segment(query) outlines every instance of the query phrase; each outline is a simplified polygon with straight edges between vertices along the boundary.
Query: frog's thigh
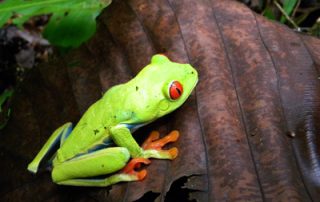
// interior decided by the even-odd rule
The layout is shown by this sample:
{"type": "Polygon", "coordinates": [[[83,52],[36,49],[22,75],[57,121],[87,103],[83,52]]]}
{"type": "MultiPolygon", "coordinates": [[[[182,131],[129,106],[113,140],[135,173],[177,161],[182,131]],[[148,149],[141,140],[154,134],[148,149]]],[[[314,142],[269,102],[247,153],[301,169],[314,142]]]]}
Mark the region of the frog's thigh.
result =
{"type": "MultiPolygon", "coordinates": [[[[128,161],[130,157],[129,151],[123,147],[113,147],[109,148],[103,149],[83,155],[54,166],[52,172],[52,177],[53,181],[59,184],[73,185],[84,186],[91,186],[89,185],[71,184],[75,182],[65,183],[75,180],[76,182],[78,178],[85,178],[92,177],[109,174],[117,171],[124,167],[128,161]]],[[[100,185],[90,185],[92,186],[98,186],[100,185]]]]}

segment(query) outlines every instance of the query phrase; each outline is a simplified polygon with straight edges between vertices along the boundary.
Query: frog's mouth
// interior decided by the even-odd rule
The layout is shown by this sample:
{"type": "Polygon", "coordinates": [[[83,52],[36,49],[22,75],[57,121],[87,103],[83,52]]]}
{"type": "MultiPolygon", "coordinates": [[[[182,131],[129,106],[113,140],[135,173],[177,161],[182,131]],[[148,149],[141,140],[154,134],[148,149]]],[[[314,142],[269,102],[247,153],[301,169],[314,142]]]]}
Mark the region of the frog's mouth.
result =
{"type": "Polygon", "coordinates": [[[185,94],[186,97],[186,101],[187,100],[191,93],[194,91],[199,79],[198,78],[197,76],[196,76],[194,81],[191,87],[191,89],[186,96],[185,94]]]}
{"type": "Polygon", "coordinates": [[[190,92],[188,96],[190,95],[195,88],[199,80],[197,76],[193,84],[192,89],[190,92]]]}

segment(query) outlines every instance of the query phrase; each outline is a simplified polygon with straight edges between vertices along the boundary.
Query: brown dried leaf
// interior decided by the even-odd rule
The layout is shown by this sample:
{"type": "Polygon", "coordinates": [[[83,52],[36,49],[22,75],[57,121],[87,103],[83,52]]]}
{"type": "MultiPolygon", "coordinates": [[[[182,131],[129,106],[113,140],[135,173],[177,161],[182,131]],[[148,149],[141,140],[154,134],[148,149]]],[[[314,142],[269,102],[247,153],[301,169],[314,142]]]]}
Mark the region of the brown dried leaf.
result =
{"type": "Polygon", "coordinates": [[[271,22],[257,15],[241,4],[231,1],[153,0],[115,0],[101,17],[97,34],[89,43],[62,58],[52,58],[50,63],[33,70],[14,97],[12,118],[1,136],[0,148],[1,172],[1,199],[20,201],[133,201],[138,199],[145,200],[149,197],[158,201],[170,200],[175,189],[180,200],[187,200],[186,191],[192,199],[200,201],[263,201],[267,200],[288,201],[313,201],[320,197],[320,179],[319,128],[320,96],[319,92],[320,48],[320,39],[300,35],[279,24],[271,22]],[[151,56],[156,53],[164,53],[175,61],[191,64],[199,70],[200,80],[196,90],[185,104],[175,112],[136,132],[137,136],[145,137],[153,129],[160,130],[163,135],[174,129],[178,129],[182,135],[179,142],[172,144],[180,149],[179,157],[173,161],[152,160],[152,164],[147,168],[148,176],[143,182],[123,183],[106,188],[86,188],[57,186],[52,183],[48,172],[33,176],[26,171],[27,164],[34,156],[55,128],[67,121],[76,122],[82,113],[110,87],[116,84],[127,81],[149,62],[151,56]]]}

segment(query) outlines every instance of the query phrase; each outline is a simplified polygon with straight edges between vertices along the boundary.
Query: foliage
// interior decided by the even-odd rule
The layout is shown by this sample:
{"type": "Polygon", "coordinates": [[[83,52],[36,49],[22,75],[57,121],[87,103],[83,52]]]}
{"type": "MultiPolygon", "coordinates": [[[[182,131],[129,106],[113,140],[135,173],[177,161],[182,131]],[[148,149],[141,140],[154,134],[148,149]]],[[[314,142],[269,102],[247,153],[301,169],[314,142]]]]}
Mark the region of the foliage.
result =
{"type": "Polygon", "coordinates": [[[52,15],[44,31],[44,36],[54,45],[65,48],[70,47],[77,47],[82,43],[90,38],[95,32],[96,28],[96,24],[95,20],[103,8],[107,7],[111,2],[111,0],[31,0],[27,1],[23,0],[6,0],[0,4],[0,27],[6,24],[14,24],[20,27],[22,27],[24,23],[32,17],[42,15],[52,15]]]}
{"type": "MultiPolygon", "coordinates": [[[[287,16],[290,16],[292,13],[294,9],[297,4],[298,0],[284,0],[283,3],[283,10],[287,16]]],[[[280,21],[281,22],[283,23],[286,22],[287,19],[286,18],[284,15],[282,15],[280,21]]]]}
{"type": "Polygon", "coordinates": [[[289,17],[292,15],[292,14],[297,5],[299,0],[283,0],[282,3],[277,2],[279,1],[274,0],[268,4],[267,5],[263,12],[264,16],[265,16],[270,19],[279,21],[282,23],[286,23],[288,20],[296,29],[297,27],[296,23],[289,17]]]}
{"type": "Polygon", "coordinates": [[[286,24],[291,27],[298,31],[302,31],[315,36],[320,36],[320,30],[319,32],[320,22],[320,15],[319,17],[320,9],[320,0],[238,0],[248,5],[252,9],[257,12],[272,20],[277,21],[281,23],[286,24]]]}
{"type": "Polygon", "coordinates": [[[1,95],[0,93],[0,131],[5,126],[8,120],[11,113],[10,107],[8,110],[5,106],[10,97],[13,95],[13,90],[6,89],[1,95]]]}
{"type": "Polygon", "coordinates": [[[319,18],[316,23],[312,26],[310,30],[311,34],[315,36],[320,37],[320,18],[319,18]]]}

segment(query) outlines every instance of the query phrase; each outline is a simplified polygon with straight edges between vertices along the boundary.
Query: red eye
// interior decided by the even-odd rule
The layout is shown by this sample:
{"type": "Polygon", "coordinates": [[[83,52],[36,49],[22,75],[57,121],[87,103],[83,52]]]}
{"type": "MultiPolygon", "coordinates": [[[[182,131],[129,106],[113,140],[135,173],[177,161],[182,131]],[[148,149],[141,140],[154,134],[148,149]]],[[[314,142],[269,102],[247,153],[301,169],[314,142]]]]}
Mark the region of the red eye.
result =
{"type": "Polygon", "coordinates": [[[173,81],[170,86],[169,91],[170,97],[172,100],[176,100],[177,99],[181,96],[183,92],[183,88],[181,83],[177,81],[173,81]]]}

